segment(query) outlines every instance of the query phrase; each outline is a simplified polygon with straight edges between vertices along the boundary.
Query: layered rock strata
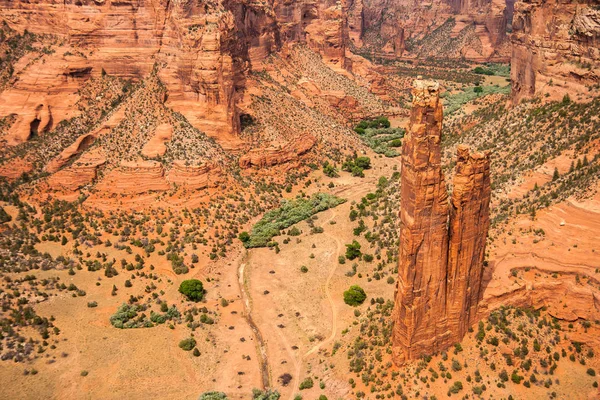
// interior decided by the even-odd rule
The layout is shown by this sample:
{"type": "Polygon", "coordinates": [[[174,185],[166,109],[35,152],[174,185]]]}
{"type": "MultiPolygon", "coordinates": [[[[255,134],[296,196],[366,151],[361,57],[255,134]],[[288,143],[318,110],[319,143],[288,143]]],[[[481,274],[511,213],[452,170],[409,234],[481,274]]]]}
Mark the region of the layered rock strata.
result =
{"type": "Polygon", "coordinates": [[[413,103],[407,135],[403,142],[400,211],[401,228],[400,235],[399,272],[394,313],[393,344],[393,360],[397,364],[442,350],[459,341],[476,317],[477,305],[481,296],[481,282],[485,244],[489,222],[490,181],[489,176],[489,156],[485,154],[470,154],[467,148],[459,147],[453,197],[449,203],[444,176],[441,166],[441,137],[443,110],[439,94],[439,85],[435,82],[416,80],[413,86],[413,103]]]}
{"type": "Polygon", "coordinates": [[[512,52],[511,63],[512,98],[515,103],[541,92],[564,94],[568,93],[573,94],[597,90],[597,85],[600,81],[600,13],[598,1],[580,0],[559,1],[555,0],[524,0],[515,3],[513,23],[513,33],[511,37],[512,52]]]}
{"type": "Polygon", "coordinates": [[[428,2],[417,2],[410,0],[353,0],[349,9],[349,28],[351,43],[358,48],[365,46],[371,51],[381,50],[380,56],[407,57],[417,56],[422,57],[464,58],[480,61],[490,59],[504,59],[504,46],[507,41],[506,30],[512,16],[512,4],[504,0],[435,0],[428,2]]]}
{"type": "Polygon", "coordinates": [[[317,140],[314,136],[306,134],[282,146],[253,149],[239,159],[239,166],[242,168],[248,168],[253,167],[260,168],[264,168],[296,160],[302,155],[309,151],[315,144],[317,140]]]}
{"type": "Polygon", "coordinates": [[[174,186],[197,190],[209,188],[214,188],[224,181],[224,175],[222,170],[218,166],[211,164],[186,165],[186,163],[180,160],[175,160],[167,175],[167,181],[174,186]]]}
{"type": "MultiPolygon", "coordinates": [[[[241,92],[246,88],[247,73],[251,70],[261,71],[264,60],[286,43],[305,43],[329,61],[342,67],[347,67],[346,44],[348,35],[345,8],[336,0],[265,1],[247,0],[219,0],[181,1],[145,0],[67,1],[58,3],[51,0],[41,0],[36,2],[0,0],[0,20],[5,20],[14,30],[57,35],[65,39],[65,48],[55,55],[45,56],[54,88],[58,76],[63,86],[69,81],[76,81],[102,72],[126,78],[141,79],[157,67],[168,91],[168,106],[182,113],[194,126],[219,140],[231,143],[240,128],[237,106],[241,92]],[[86,56],[75,59],[67,54],[85,52],[86,56]]],[[[10,144],[23,143],[31,134],[30,124],[39,118],[35,107],[42,104],[58,105],[61,120],[68,105],[52,98],[46,103],[36,100],[34,105],[25,104],[27,96],[14,107],[31,108],[19,120],[10,144]]],[[[0,99],[0,117],[15,112],[9,103],[5,113],[0,99]]],[[[31,92],[41,93],[39,85],[34,89],[26,89],[31,92]]]]}

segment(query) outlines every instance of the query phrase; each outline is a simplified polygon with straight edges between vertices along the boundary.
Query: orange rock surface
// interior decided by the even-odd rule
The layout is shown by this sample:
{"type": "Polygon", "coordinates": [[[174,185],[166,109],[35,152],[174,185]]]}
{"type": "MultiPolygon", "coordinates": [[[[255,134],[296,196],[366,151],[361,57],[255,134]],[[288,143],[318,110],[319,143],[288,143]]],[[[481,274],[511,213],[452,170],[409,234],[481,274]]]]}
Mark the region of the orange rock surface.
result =
{"type": "Polygon", "coordinates": [[[600,11],[591,4],[575,1],[544,0],[540,1],[526,0],[515,3],[515,11],[513,23],[512,46],[512,64],[511,73],[513,102],[518,102],[522,99],[531,97],[540,92],[552,93],[557,91],[559,100],[565,93],[574,94],[587,92],[600,80],[600,11]]]}
{"type": "Polygon", "coordinates": [[[459,341],[477,315],[477,306],[480,296],[484,252],[489,220],[490,183],[488,155],[478,154],[470,155],[467,148],[459,148],[457,171],[454,182],[454,193],[449,206],[444,177],[441,167],[441,134],[443,111],[437,82],[416,80],[413,86],[413,103],[407,135],[403,143],[400,209],[400,233],[399,272],[394,312],[393,343],[393,360],[397,364],[442,350],[459,341]]]}
{"type": "Polygon", "coordinates": [[[279,147],[274,147],[253,149],[239,159],[239,164],[241,168],[248,168],[252,167],[263,168],[285,163],[290,161],[297,160],[299,156],[309,151],[316,144],[316,137],[307,134],[279,147]]]}
{"type": "Polygon", "coordinates": [[[185,165],[183,161],[176,160],[167,174],[167,179],[169,183],[182,187],[198,190],[217,187],[220,183],[224,181],[224,177],[220,168],[216,166],[208,164],[192,165],[185,165]]]}

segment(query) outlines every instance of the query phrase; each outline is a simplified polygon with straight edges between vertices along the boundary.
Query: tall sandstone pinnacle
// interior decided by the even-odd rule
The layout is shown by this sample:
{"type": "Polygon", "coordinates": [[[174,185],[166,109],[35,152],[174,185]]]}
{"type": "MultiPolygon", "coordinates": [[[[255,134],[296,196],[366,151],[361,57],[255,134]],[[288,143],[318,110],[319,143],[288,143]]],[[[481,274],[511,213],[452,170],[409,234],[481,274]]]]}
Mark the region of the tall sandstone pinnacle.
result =
{"type": "Polygon", "coordinates": [[[459,146],[452,200],[448,198],[441,162],[441,138],[443,110],[439,94],[439,84],[435,82],[418,80],[413,85],[413,103],[407,135],[403,142],[400,212],[401,221],[398,283],[394,310],[393,347],[393,360],[397,364],[442,350],[461,340],[468,328],[475,322],[480,295],[485,244],[489,225],[490,177],[489,179],[489,154],[470,154],[468,148],[459,146]]]}

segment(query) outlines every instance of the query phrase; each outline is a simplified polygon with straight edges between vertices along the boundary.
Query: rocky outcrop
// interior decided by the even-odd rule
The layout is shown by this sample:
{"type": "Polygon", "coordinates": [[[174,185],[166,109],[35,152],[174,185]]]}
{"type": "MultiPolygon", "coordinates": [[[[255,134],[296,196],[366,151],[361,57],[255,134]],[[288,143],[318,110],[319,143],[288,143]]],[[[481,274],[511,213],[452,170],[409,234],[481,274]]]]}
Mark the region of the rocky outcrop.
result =
{"type": "MultiPolygon", "coordinates": [[[[331,63],[346,67],[346,44],[348,35],[345,10],[337,0],[312,0],[290,1],[274,0],[267,2],[252,0],[180,1],[144,0],[68,1],[58,4],[50,0],[42,0],[32,3],[25,1],[0,0],[0,17],[16,30],[58,35],[66,38],[66,46],[86,50],[86,57],[72,62],[61,56],[53,56],[63,67],[60,72],[52,71],[52,76],[66,80],[75,80],[104,72],[126,78],[141,79],[156,67],[168,91],[168,106],[182,113],[197,128],[231,147],[240,127],[237,103],[246,83],[246,75],[249,70],[261,71],[263,61],[286,42],[299,42],[306,43],[331,63]]],[[[15,143],[25,141],[30,133],[29,124],[35,120],[33,110],[14,137],[15,143]]],[[[0,116],[10,114],[3,112],[0,100],[0,116]]],[[[71,53],[61,49],[61,54],[71,53]]]]}
{"type": "Polygon", "coordinates": [[[416,80],[413,87],[413,103],[407,135],[403,141],[400,209],[401,230],[400,235],[399,272],[394,312],[393,345],[393,359],[396,364],[444,349],[460,340],[476,316],[480,294],[484,252],[489,222],[490,183],[489,178],[489,156],[485,154],[470,155],[467,148],[459,148],[456,176],[454,182],[454,192],[449,206],[445,180],[441,166],[441,136],[443,111],[437,82],[416,80]]]}
{"type": "Polygon", "coordinates": [[[196,190],[200,190],[208,188],[214,188],[224,181],[224,175],[221,168],[213,164],[186,165],[186,163],[177,159],[173,164],[167,175],[167,181],[175,186],[196,190]]]}
{"type": "Polygon", "coordinates": [[[96,186],[99,192],[108,194],[129,195],[138,195],[143,193],[169,190],[170,187],[165,177],[164,169],[161,163],[154,161],[139,161],[135,162],[124,162],[117,168],[109,172],[96,186]]]}
{"type": "Polygon", "coordinates": [[[571,0],[567,1],[549,0],[536,1],[524,0],[515,3],[511,40],[512,50],[512,66],[511,70],[512,88],[512,99],[515,103],[540,93],[556,94],[557,99],[565,94],[585,93],[595,89],[592,86],[600,82],[600,11],[593,4],[597,2],[571,0]]]}
{"type": "Polygon", "coordinates": [[[73,192],[95,181],[97,177],[98,169],[106,163],[106,159],[97,152],[93,151],[85,154],[71,165],[55,173],[48,178],[47,182],[49,189],[54,191],[73,192]]]}
{"type": "Polygon", "coordinates": [[[35,136],[42,135],[51,129],[53,122],[52,114],[50,106],[46,103],[41,103],[19,114],[18,113],[16,120],[5,138],[8,145],[15,145],[23,143],[35,136]]]}
{"type": "MultiPolygon", "coordinates": [[[[51,173],[54,173],[58,171],[64,166],[91,147],[99,136],[109,132],[123,120],[124,116],[124,109],[119,109],[110,116],[108,120],[99,125],[91,131],[80,136],[69,146],[64,149],[58,156],[53,159],[44,167],[44,171],[51,173]]],[[[92,159],[96,160],[97,156],[91,155],[92,159]]]]}
{"type": "Polygon", "coordinates": [[[362,33],[353,35],[361,37],[361,41],[352,40],[352,43],[364,51],[382,56],[399,57],[419,57],[467,58],[478,61],[504,58],[504,45],[507,41],[506,30],[509,16],[505,0],[435,0],[428,2],[417,2],[410,0],[362,0],[361,5],[362,22],[353,21],[353,26],[362,26],[362,33]]]}
{"type": "Polygon", "coordinates": [[[481,288],[484,257],[489,221],[491,191],[490,180],[490,160],[487,154],[470,154],[468,148],[464,146],[459,146],[458,150],[455,176],[453,182],[453,191],[450,204],[450,218],[447,281],[447,295],[446,300],[448,321],[456,326],[456,333],[460,339],[478,319],[477,310],[478,303],[482,297],[481,288]]]}
{"type": "Polygon", "coordinates": [[[282,146],[253,149],[239,159],[239,167],[246,169],[251,167],[264,168],[296,160],[302,155],[309,151],[316,144],[316,139],[313,135],[306,134],[282,146]]]}
{"type": "Polygon", "coordinates": [[[154,135],[144,146],[141,151],[143,156],[151,158],[163,156],[167,150],[166,143],[171,140],[173,133],[173,129],[171,125],[167,123],[164,123],[157,126],[154,135]]]}

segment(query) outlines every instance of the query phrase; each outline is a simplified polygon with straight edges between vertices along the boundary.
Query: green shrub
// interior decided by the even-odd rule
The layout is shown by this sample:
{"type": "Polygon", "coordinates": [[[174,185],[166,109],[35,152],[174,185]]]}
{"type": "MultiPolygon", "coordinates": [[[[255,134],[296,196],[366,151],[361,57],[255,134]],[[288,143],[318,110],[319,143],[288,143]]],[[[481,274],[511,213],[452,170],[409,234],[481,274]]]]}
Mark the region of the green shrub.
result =
{"type": "Polygon", "coordinates": [[[186,280],[181,283],[179,287],[179,292],[186,296],[188,300],[196,302],[200,301],[204,298],[205,292],[203,285],[201,281],[196,279],[189,279],[191,280],[186,280]]]}
{"type": "Polygon", "coordinates": [[[369,157],[357,157],[355,161],[356,166],[357,166],[363,169],[370,169],[371,167],[371,162],[369,157]]]}
{"type": "Polygon", "coordinates": [[[245,243],[250,240],[250,234],[248,232],[242,231],[238,236],[239,240],[245,243]]]}
{"type": "Polygon", "coordinates": [[[310,377],[306,377],[300,384],[299,388],[300,390],[309,389],[313,387],[314,385],[313,379],[310,377]]]}
{"type": "Polygon", "coordinates": [[[327,161],[323,166],[323,172],[326,176],[331,177],[337,177],[339,176],[337,168],[336,169],[334,165],[328,163],[327,161]]]}
{"type": "Polygon", "coordinates": [[[351,306],[357,306],[362,304],[366,300],[366,295],[363,289],[359,286],[353,284],[348,290],[343,293],[345,303],[351,306]]]}
{"type": "Polygon", "coordinates": [[[346,252],[345,257],[349,260],[353,260],[362,255],[360,254],[362,254],[360,250],[361,246],[355,239],[351,244],[346,244],[346,252]]]}
{"type": "Polygon", "coordinates": [[[252,399],[255,400],[277,400],[280,398],[280,394],[276,391],[272,391],[270,390],[264,391],[257,389],[253,389],[252,399]]]}
{"type": "Polygon", "coordinates": [[[179,342],[179,346],[182,350],[187,351],[191,351],[196,345],[196,341],[195,339],[190,337],[179,342]]]}
{"type": "Polygon", "coordinates": [[[211,391],[201,394],[198,400],[228,400],[228,398],[225,393],[221,392],[211,391]]]}

